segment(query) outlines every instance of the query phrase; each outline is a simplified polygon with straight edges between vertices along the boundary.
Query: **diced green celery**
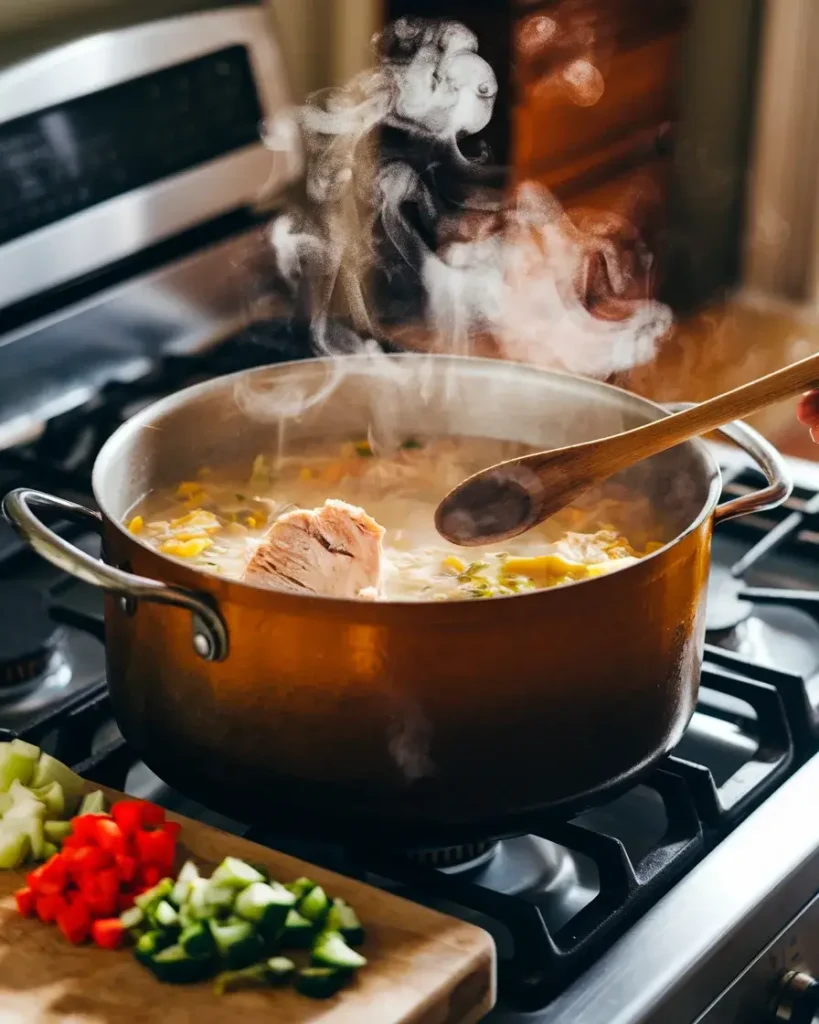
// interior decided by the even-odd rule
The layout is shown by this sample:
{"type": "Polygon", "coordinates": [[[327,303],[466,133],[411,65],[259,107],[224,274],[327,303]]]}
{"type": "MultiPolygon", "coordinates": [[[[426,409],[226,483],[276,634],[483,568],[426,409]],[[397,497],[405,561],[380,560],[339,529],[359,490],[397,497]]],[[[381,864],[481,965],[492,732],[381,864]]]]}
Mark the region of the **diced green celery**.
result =
{"type": "Polygon", "coordinates": [[[77,813],[78,815],[91,814],[104,814],[106,811],[106,802],[105,797],[102,791],[97,790],[84,795],[81,801],[77,813]]]}
{"type": "Polygon", "coordinates": [[[45,820],[44,827],[45,838],[52,843],[60,844],[71,834],[72,828],[71,823],[66,821],[45,820]]]}
{"type": "Polygon", "coordinates": [[[44,841],[42,849],[42,861],[48,860],[48,859],[59,852],[59,847],[50,841],[44,841]]]}
{"type": "Polygon", "coordinates": [[[61,785],[55,781],[45,786],[31,791],[37,799],[43,802],[46,806],[47,812],[50,817],[59,819],[64,817],[65,811],[65,797],[61,785]]]}
{"type": "Polygon", "coordinates": [[[85,784],[82,778],[57,759],[46,753],[42,753],[36,764],[33,777],[30,781],[31,786],[35,788],[41,788],[55,781],[59,783],[63,790],[66,806],[66,814],[73,814],[78,806],[85,789],[85,784]]]}
{"type": "Polygon", "coordinates": [[[28,786],[32,781],[40,753],[39,748],[33,745],[18,739],[14,739],[0,751],[0,791],[8,791],[12,783],[16,779],[23,785],[28,786]]]}
{"type": "Polygon", "coordinates": [[[1,823],[0,828],[0,869],[14,869],[20,867],[28,857],[30,850],[30,840],[26,831],[18,827],[19,823],[1,823]]]}

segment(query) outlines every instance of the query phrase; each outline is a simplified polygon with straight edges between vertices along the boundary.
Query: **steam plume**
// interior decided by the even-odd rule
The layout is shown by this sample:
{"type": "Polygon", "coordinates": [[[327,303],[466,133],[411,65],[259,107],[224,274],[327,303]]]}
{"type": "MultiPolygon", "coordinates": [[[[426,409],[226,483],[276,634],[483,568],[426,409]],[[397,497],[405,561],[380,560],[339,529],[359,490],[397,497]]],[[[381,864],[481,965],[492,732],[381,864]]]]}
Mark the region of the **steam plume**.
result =
{"type": "MultiPolygon", "coordinates": [[[[654,301],[625,299],[630,276],[612,240],[577,228],[548,189],[531,182],[505,192],[495,186],[499,176],[484,147],[467,156],[463,148],[490,122],[498,89],[495,73],[478,52],[478,38],[462,24],[405,19],[394,22],[374,41],[377,64],[344,87],[317,94],[291,116],[304,141],[306,168],[304,208],[276,218],[268,235],[281,278],[309,319],[315,347],[323,355],[378,351],[371,339],[389,318],[392,286],[398,296],[407,279],[414,284],[420,297],[410,316],[433,350],[461,354],[473,353],[476,339],[490,337],[500,356],[600,378],[650,361],[671,323],[670,310],[654,301]],[[616,319],[596,317],[585,305],[592,276],[601,270],[611,298],[620,300],[616,319]],[[379,305],[370,295],[369,280],[374,269],[385,283],[379,305]],[[355,330],[331,329],[331,314],[340,308],[355,330]]],[[[592,60],[594,39],[585,28],[586,52],[562,62],[559,79],[580,106],[598,101],[605,84],[592,60]]],[[[561,28],[552,18],[537,18],[524,25],[521,46],[559,46],[561,28]]],[[[281,126],[274,126],[268,142],[273,148],[282,136],[281,126]]]]}

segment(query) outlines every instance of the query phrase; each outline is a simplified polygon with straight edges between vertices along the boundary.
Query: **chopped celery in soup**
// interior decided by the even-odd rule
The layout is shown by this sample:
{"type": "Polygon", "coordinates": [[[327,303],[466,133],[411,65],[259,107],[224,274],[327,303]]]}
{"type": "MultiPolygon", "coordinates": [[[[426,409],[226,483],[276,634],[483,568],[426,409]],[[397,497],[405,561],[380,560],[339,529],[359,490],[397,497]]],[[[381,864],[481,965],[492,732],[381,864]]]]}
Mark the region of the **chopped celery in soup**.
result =
{"type": "Polygon", "coordinates": [[[610,491],[564,511],[542,526],[499,547],[463,550],[443,540],[434,528],[434,510],[444,494],[470,473],[528,450],[524,446],[486,439],[448,439],[421,443],[410,439],[393,452],[375,452],[367,441],[313,447],[279,460],[260,455],[243,472],[203,469],[195,480],[181,481],[175,488],[153,491],[130,512],[126,522],[131,532],[161,553],[222,576],[295,592],[377,600],[423,601],[482,598],[517,594],[591,578],[624,567],[660,546],[651,535],[650,508],[646,500],[610,491]]]}

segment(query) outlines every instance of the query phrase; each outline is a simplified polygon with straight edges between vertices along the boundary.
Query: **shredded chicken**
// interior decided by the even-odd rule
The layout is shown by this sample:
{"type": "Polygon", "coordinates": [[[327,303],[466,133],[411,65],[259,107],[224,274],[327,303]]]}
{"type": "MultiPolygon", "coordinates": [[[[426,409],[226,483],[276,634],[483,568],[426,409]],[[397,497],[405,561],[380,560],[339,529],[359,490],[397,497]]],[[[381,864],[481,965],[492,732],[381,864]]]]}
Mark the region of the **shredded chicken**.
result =
{"type": "Polygon", "coordinates": [[[320,508],[309,510],[299,509],[286,513],[277,519],[251,557],[242,576],[244,580],[277,589],[330,597],[375,599],[380,594],[383,528],[361,508],[330,498],[320,508]]]}

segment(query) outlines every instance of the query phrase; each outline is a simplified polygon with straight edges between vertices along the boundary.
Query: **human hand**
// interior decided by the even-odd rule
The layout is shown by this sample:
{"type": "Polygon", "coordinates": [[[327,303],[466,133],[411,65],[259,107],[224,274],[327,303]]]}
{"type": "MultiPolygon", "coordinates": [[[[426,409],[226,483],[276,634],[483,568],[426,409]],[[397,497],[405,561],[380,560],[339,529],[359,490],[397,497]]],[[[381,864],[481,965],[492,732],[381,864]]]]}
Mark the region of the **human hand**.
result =
{"type": "Polygon", "coordinates": [[[819,390],[815,390],[807,393],[801,397],[797,410],[797,416],[800,422],[809,427],[812,439],[819,444],[819,390]]]}

